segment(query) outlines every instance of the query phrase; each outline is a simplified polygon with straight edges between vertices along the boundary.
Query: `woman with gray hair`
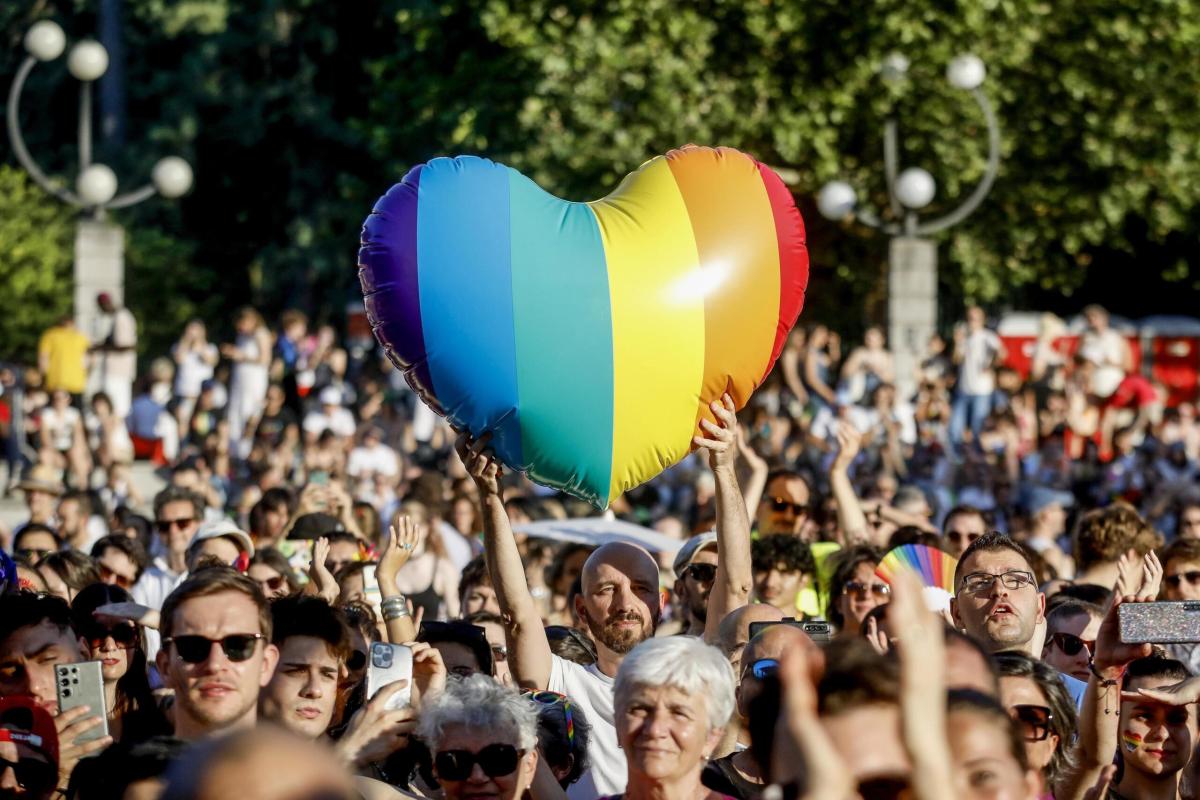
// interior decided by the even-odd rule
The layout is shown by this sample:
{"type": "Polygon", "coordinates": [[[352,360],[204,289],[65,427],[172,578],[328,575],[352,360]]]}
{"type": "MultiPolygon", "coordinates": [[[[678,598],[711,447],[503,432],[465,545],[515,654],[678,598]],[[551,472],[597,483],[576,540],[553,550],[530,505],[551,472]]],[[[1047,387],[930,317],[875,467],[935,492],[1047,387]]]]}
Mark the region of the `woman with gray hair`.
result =
{"type": "Polygon", "coordinates": [[[713,800],[726,797],[701,785],[701,770],[717,746],[734,709],[734,678],[729,662],[719,651],[696,638],[683,636],[651,639],[636,646],[624,659],[616,677],[614,691],[614,718],[619,742],[627,760],[626,800],[654,797],[703,798],[713,800]]]}
{"type": "Polygon", "coordinates": [[[503,800],[516,800],[522,797],[531,784],[538,761],[537,744],[538,709],[533,703],[484,675],[476,674],[461,680],[450,681],[444,692],[433,699],[422,711],[417,733],[433,755],[434,772],[443,789],[445,800],[459,800],[466,797],[488,796],[503,800]]]}

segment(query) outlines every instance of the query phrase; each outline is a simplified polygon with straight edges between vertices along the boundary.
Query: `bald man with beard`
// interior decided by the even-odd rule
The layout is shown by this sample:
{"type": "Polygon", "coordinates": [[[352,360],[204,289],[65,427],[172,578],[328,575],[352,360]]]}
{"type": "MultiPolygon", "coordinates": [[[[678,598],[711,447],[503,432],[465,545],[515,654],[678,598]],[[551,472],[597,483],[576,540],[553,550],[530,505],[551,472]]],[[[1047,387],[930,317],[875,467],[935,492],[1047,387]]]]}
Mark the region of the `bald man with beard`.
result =
{"type": "MultiPolygon", "coordinates": [[[[500,466],[487,448],[489,437],[473,440],[464,434],[456,443],[458,454],[479,489],[483,514],[485,557],[499,603],[507,623],[506,637],[512,675],[522,688],[546,689],[568,695],[593,725],[589,747],[590,768],[567,792],[572,800],[623,793],[627,776],[624,754],[618,746],[614,723],[613,681],[624,658],[639,643],[653,636],[662,612],[658,562],[644,549],[625,542],[611,542],[595,550],[584,564],[574,610],[590,632],[598,650],[596,663],[583,666],[552,655],[538,608],[528,588],[524,566],[500,493],[500,466]]],[[[737,426],[733,401],[727,396],[710,407],[718,425],[706,419],[699,424],[704,434],[693,439],[698,449],[708,453],[716,484],[718,565],[709,599],[704,639],[715,642],[718,623],[730,610],[747,603],[752,584],[749,547],[750,523],[734,471],[737,426]]]]}

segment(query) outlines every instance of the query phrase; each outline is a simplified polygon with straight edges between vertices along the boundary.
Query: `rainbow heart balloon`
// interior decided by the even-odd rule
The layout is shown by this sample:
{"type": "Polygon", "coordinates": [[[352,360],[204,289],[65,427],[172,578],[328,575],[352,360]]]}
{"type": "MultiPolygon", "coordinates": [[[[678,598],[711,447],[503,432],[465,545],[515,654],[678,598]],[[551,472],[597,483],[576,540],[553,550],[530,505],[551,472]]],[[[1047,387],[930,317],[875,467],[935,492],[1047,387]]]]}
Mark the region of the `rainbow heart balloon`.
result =
{"type": "Polygon", "coordinates": [[[803,305],[809,269],[803,223],[788,189],[770,169],[737,150],[687,147],[648,161],[605,199],[582,204],[556,198],[513,169],[478,157],[438,158],[414,168],[378,201],[363,227],[358,269],[370,321],[389,357],[427,404],[475,437],[491,431],[496,456],[509,467],[603,507],[626,490],[649,479],[687,455],[700,418],[711,417],[708,404],[728,390],[740,409],[772,368],[803,305]]]}

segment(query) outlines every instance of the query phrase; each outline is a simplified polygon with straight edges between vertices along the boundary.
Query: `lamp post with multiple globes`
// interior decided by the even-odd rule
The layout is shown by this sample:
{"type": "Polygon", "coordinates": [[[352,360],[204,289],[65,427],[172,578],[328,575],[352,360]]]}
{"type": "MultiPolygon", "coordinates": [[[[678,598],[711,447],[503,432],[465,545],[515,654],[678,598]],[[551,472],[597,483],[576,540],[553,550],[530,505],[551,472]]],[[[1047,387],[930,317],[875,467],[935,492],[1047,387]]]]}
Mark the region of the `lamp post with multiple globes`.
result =
{"type": "MultiPolygon", "coordinates": [[[[1000,130],[990,103],[981,89],[986,73],[982,60],[970,54],[955,57],[947,67],[947,79],[954,88],[970,92],[983,113],[988,133],[988,156],[984,174],[973,192],[954,210],[930,221],[921,221],[917,213],[933,200],[937,186],[930,172],[916,166],[899,170],[897,124],[893,118],[884,123],[884,167],[890,209],[896,221],[885,221],[868,209],[858,207],[854,188],[840,179],[823,185],[818,195],[818,209],[823,216],[836,221],[850,217],[890,235],[888,291],[889,344],[895,355],[898,390],[907,398],[915,388],[912,381],[937,322],[937,260],[935,243],[927,237],[961,222],[981,204],[996,179],[1000,157],[1000,130]]],[[[903,80],[908,70],[908,60],[895,53],[886,59],[881,73],[886,81],[903,80]]]]}
{"type": "Polygon", "coordinates": [[[93,160],[92,133],[92,86],[108,69],[110,56],[102,44],[87,38],[74,44],[67,55],[67,69],[80,84],[78,135],[79,162],[73,189],[47,176],[27,150],[19,125],[20,99],[25,82],[37,64],[56,60],[66,49],[66,38],[61,26],[45,19],[32,25],[24,38],[26,57],[20,66],[9,92],[7,103],[7,129],[17,160],[40,187],[63,202],[82,211],[77,224],[74,254],[74,305],[76,322],[81,331],[95,335],[96,293],[107,290],[119,303],[124,301],[124,232],[120,226],[107,219],[107,211],[131,206],[157,194],[172,199],[182,196],[191,188],[193,177],[191,166],[179,156],[168,156],[159,160],[152,169],[150,183],[118,195],[118,179],[112,167],[93,160]]]}

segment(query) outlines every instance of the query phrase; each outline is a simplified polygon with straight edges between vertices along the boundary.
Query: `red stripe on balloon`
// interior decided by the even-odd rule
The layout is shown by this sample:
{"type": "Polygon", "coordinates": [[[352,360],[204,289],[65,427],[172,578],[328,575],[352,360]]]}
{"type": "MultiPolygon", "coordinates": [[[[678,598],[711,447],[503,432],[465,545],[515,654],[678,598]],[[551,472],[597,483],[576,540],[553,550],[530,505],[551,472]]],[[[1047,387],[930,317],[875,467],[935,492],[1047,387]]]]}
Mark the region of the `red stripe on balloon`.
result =
{"type": "Polygon", "coordinates": [[[760,162],[758,168],[771,204],[778,243],[780,278],[780,301],[776,335],[771,357],[760,382],[769,374],[785,345],[790,330],[795,323],[803,307],[809,274],[809,259],[806,243],[806,234],[803,221],[790,192],[776,173],[760,162]]]}

